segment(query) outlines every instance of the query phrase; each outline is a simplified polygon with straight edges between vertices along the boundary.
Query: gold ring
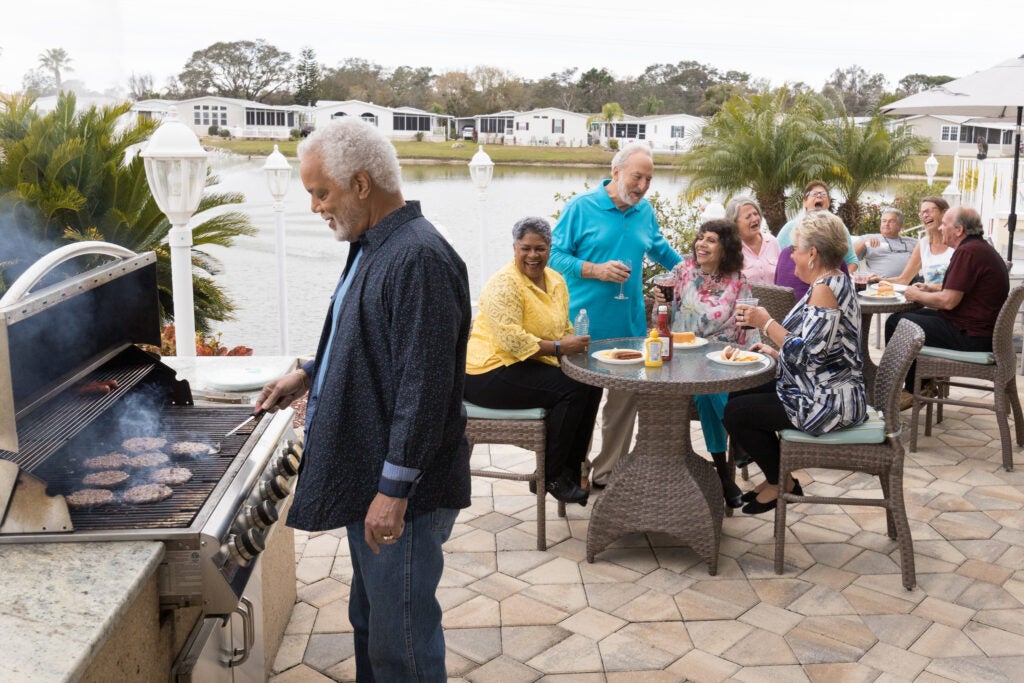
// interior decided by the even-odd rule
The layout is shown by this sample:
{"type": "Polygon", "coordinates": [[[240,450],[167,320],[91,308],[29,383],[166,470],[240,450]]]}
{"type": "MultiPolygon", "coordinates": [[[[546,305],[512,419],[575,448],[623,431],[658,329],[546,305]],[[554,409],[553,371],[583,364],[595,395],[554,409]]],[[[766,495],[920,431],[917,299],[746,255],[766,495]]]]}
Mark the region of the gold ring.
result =
{"type": "Polygon", "coordinates": [[[388,534],[386,534],[381,537],[383,541],[392,541],[395,539],[394,535],[388,534]]]}

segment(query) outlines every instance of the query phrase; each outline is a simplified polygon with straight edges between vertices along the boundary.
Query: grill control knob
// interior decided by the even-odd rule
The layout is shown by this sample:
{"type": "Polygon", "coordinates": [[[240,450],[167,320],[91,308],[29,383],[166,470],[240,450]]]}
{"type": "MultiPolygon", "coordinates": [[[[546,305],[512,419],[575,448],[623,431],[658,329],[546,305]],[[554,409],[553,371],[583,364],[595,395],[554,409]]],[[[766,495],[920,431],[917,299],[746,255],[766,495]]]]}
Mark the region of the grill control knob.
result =
{"type": "Polygon", "coordinates": [[[230,537],[227,544],[229,552],[238,563],[244,566],[248,564],[254,558],[265,549],[265,540],[262,533],[255,529],[249,529],[244,532],[230,537]]]}
{"type": "Polygon", "coordinates": [[[275,462],[273,468],[274,474],[283,476],[287,479],[297,475],[299,468],[299,457],[293,452],[289,450],[282,454],[275,462]]]}
{"type": "Polygon", "coordinates": [[[285,452],[296,456],[296,458],[301,459],[303,450],[301,441],[293,440],[288,440],[286,443],[285,452]]]}
{"type": "Polygon", "coordinates": [[[269,500],[264,500],[258,504],[249,506],[239,514],[238,522],[241,528],[263,530],[278,521],[279,517],[279,513],[275,504],[269,500]]]}
{"type": "Polygon", "coordinates": [[[281,500],[288,496],[291,490],[290,484],[286,478],[280,475],[276,475],[261,482],[260,487],[260,493],[262,498],[269,501],[276,502],[281,500]]]}

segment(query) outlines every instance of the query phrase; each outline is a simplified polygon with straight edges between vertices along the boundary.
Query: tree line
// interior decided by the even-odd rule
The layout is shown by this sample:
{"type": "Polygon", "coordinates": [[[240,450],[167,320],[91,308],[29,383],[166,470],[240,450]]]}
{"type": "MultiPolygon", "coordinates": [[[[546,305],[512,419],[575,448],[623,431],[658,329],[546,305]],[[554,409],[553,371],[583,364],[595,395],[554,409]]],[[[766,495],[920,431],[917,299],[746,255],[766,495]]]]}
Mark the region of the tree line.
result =
{"type": "MultiPolygon", "coordinates": [[[[638,115],[681,113],[711,117],[735,95],[746,97],[771,91],[771,82],[744,71],[723,70],[692,60],[648,65],[640,75],[617,75],[607,67],[594,67],[582,72],[578,67],[568,67],[538,79],[525,79],[505,68],[483,65],[464,70],[436,72],[430,67],[402,65],[391,69],[363,58],[349,58],[332,67],[320,63],[313,48],[303,48],[297,58],[262,39],[215,43],[191,54],[181,71],[161,89],[155,87],[152,75],[132,73],[125,85],[131,99],[158,97],[181,99],[211,94],[275,104],[315,104],[320,100],[361,100],[392,107],[405,106],[457,116],[554,106],[574,112],[597,113],[609,102],[617,102],[623,111],[638,115]]],[[[783,85],[791,93],[813,96],[830,108],[854,116],[869,115],[888,102],[953,79],[947,75],[908,74],[891,88],[885,76],[854,65],[836,69],[819,90],[803,82],[788,82],[783,85]]],[[[62,81],[62,74],[72,69],[70,56],[60,47],[41,53],[38,67],[25,75],[22,88],[30,95],[40,96],[74,88],[76,81],[62,81]]]]}

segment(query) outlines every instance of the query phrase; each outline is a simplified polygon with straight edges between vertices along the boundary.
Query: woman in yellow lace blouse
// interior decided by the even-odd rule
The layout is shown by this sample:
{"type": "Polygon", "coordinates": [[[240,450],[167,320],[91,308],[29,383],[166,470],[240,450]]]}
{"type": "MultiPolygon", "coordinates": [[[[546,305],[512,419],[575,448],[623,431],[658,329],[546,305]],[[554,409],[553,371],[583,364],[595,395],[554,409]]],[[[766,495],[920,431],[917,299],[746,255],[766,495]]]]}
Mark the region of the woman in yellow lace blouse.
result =
{"type": "Polygon", "coordinates": [[[498,409],[544,408],[546,412],[546,490],[559,501],[586,505],[588,493],[579,486],[581,464],[587,455],[602,390],[578,382],[566,376],[559,367],[560,355],[585,352],[590,336],[576,336],[568,317],[568,290],[562,275],[547,267],[552,239],[550,224],[544,218],[528,217],[517,222],[513,229],[513,260],[492,276],[482,291],[479,308],[468,344],[465,390],[465,399],[482,407],[498,409]]]}

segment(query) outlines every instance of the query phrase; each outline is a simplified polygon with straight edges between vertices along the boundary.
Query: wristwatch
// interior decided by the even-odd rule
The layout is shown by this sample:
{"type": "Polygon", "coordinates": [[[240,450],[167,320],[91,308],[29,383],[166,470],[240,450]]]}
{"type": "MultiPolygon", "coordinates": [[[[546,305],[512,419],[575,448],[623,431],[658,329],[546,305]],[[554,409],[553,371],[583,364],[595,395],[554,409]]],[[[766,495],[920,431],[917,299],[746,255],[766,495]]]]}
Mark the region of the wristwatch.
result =
{"type": "Polygon", "coordinates": [[[561,350],[560,341],[556,340],[554,342],[555,354],[556,358],[560,358],[562,354],[561,350]]]}

